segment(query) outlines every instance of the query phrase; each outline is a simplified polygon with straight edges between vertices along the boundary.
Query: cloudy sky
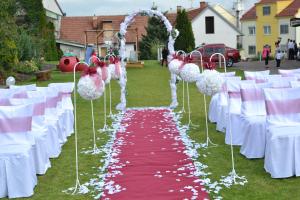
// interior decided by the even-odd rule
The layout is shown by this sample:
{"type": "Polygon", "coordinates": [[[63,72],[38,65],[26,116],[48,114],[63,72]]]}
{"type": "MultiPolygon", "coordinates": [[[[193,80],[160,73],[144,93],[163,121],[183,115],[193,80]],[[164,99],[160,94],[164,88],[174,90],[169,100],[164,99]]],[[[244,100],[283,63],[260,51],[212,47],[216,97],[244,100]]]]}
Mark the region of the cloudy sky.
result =
{"type": "MultiPolygon", "coordinates": [[[[134,11],[144,9],[148,9],[155,3],[161,11],[171,10],[175,11],[178,4],[186,8],[191,8],[191,6],[198,7],[200,0],[58,0],[64,12],[66,12],[67,16],[90,16],[95,14],[98,15],[104,15],[125,14],[130,13],[134,11]]],[[[218,3],[222,5],[226,8],[232,10],[233,4],[236,0],[205,0],[212,5],[218,3]]],[[[243,0],[246,10],[250,8],[257,0],[243,0]]]]}

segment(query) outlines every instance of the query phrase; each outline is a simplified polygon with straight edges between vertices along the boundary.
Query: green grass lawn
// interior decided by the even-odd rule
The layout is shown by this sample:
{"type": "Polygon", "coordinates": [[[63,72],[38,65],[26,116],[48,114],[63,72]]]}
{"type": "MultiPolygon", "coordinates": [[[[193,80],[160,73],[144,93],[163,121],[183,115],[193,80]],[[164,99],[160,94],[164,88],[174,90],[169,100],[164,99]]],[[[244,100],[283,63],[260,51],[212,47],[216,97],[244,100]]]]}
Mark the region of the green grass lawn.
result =
{"type": "MultiPolygon", "coordinates": [[[[273,179],[265,171],[263,165],[263,159],[248,160],[239,153],[239,147],[235,147],[234,150],[236,162],[236,170],[239,175],[246,176],[249,182],[244,186],[234,186],[229,189],[222,189],[220,195],[229,200],[238,199],[300,199],[300,178],[278,179],[273,179]]],[[[128,69],[128,94],[127,99],[129,107],[168,106],[170,103],[169,70],[165,67],[160,67],[156,61],[145,61],[145,69],[128,69]]],[[[75,183],[74,134],[63,147],[62,153],[58,159],[51,159],[52,167],[48,170],[46,175],[38,177],[38,184],[35,190],[34,196],[29,199],[38,200],[80,200],[93,199],[91,195],[79,195],[73,196],[61,192],[69,187],[73,187],[75,183]]],[[[215,130],[215,124],[209,124],[209,133],[213,142],[218,144],[218,146],[205,150],[201,150],[199,154],[205,153],[207,157],[200,156],[199,161],[208,165],[208,171],[213,174],[209,177],[214,181],[218,181],[222,175],[227,175],[231,170],[231,164],[230,147],[224,144],[224,134],[220,133],[215,130]]],[[[205,143],[205,117],[204,112],[203,97],[196,89],[195,84],[191,84],[190,89],[192,116],[193,123],[201,125],[199,128],[190,130],[190,137],[200,143],[205,143]]],[[[84,148],[92,147],[92,137],[90,109],[90,102],[84,100],[78,96],[78,122],[79,146],[80,152],[84,148]]],[[[97,174],[97,169],[101,164],[101,155],[87,155],[79,153],[79,170],[81,183],[86,182],[97,174]]],[[[95,101],[96,127],[98,129],[103,127],[103,97],[99,100],[95,101]]],[[[72,74],[64,74],[54,70],[51,82],[65,82],[72,81],[72,74]]],[[[120,90],[118,84],[112,80],[112,85],[113,107],[119,102],[120,90]]],[[[103,133],[97,133],[98,141],[98,146],[104,145],[110,136],[103,133]]],[[[179,82],[178,89],[178,101],[182,102],[182,86],[179,82]]],[[[38,82],[38,86],[44,86],[50,82],[38,82]]],[[[186,114],[183,119],[184,123],[189,120],[186,114]]],[[[241,70],[236,73],[242,75],[241,70]]]]}

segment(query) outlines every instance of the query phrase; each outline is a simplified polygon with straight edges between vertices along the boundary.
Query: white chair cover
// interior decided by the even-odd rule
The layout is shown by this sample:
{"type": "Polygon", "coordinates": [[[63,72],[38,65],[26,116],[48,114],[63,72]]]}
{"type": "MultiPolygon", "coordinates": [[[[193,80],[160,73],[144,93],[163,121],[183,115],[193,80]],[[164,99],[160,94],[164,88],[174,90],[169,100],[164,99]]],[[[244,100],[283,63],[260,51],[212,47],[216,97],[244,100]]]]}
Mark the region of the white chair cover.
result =
{"type": "Polygon", "coordinates": [[[47,169],[51,167],[51,164],[49,158],[49,150],[47,150],[51,148],[51,142],[48,141],[49,137],[47,137],[47,133],[46,129],[43,128],[44,124],[46,123],[44,115],[45,111],[45,102],[44,100],[41,96],[40,98],[20,99],[10,99],[11,104],[14,105],[23,105],[32,104],[33,106],[32,122],[32,126],[30,134],[34,139],[35,143],[34,150],[34,156],[36,172],[37,174],[42,175],[46,173],[47,169]]]}
{"type": "Polygon", "coordinates": [[[13,89],[0,89],[0,99],[18,98],[27,98],[26,92],[23,90],[19,88],[20,89],[17,88],[13,89]]]}
{"type": "Polygon", "coordinates": [[[31,84],[27,85],[12,85],[8,87],[11,89],[22,89],[26,91],[35,91],[37,86],[35,85],[37,84],[31,84]]]}
{"type": "Polygon", "coordinates": [[[263,158],[265,154],[265,143],[266,133],[265,129],[266,125],[266,111],[264,97],[263,88],[269,88],[273,85],[270,83],[262,83],[258,84],[241,84],[241,95],[242,99],[241,118],[242,118],[241,123],[241,128],[240,132],[244,132],[244,140],[240,150],[241,154],[248,158],[263,158]]]}
{"type": "Polygon", "coordinates": [[[265,162],[264,166],[266,171],[270,173],[273,178],[284,178],[294,176],[300,176],[300,88],[286,88],[284,89],[264,89],[266,109],[267,109],[267,132],[266,143],[265,162]]]}
{"type": "MultiPolygon", "coordinates": [[[[214,95],[213,95],[210,102],[209,109],[208,117],[210,121],[210,122],[215,123],[217,122],[218,116],[219,99],[219,95],[221,94],[218,93],[214,95]]],[[[235,71],[233,72],[220,73],[221,76],[224,77],[234,77],[236,73],[235,71]]]]}
{"type": "Polygon", "coordinates": [[[295,77],[286,77],[276,78],[266,77],[268,78],[268,82],[271,83],[272,83],[272,87],[275,88],[290,88],[290,83],[291,81],[295,81],[298,79],[295,77]]]}
{"type": "MultiPolygon", "coordinates": [[[[59,129],[58,125],[58,121],[54,120],[46,120],[46,116],[44,116],[44,120],[45,120],[43,124],[39,124],[39,128],[41,129],[45,129],[47,133],[47,141],[49,146],[48,151],[50,158],[56,158],[60,155],[61,151],[60,137],[59,129]]],[[[44,103],[46,104],[46,96],[44,92],[38,91],[31,91],[27,92],[29,97],[32,98],[43,98],[44,103]]]]}
{"type": "Polygon", "coordinates": [[[279,74],[283,76],[283,77],[287,77],[293,75],[291,74],[295,74],[300,73],[300,69],[296,69],[286,70],[280,70],[282,69],[278,70],[279,74]]]}
{"type": "Polygon", "coordinates": [[[67,135],[65,134],[63,121],[62,120],[60,121],[62,113],[58,108],[57,110],[58,105],[56,105],[60,102],[61,98],[57,88],[55,87],[37,87],[37,91],[43,92],[46,97],[46,108],[45,115],[47,122],[48,120],[56,122],[58,125],[58,133],[61,145],[62,144],[64,144],[67,140],[67,135]]]}
{"type": "Polygon", "coordinates": [[[241,77],[225,77],[225,83],[223,84],[222,91],[219,93],[217,115],[217,124],[216,129],[221,132],[225,132],[226,126],[226,124],[228,109],[227,90],[226,87],[226,81],[231,80],[235,81],[233,80],[240,81],[241,79],[241,77]]]}
{"type": "Polygon", "coordinates": [[[292,81],[291,80],[290,85],[292,88],[296,88],[300,87],[300,81],[292,81]]]}
{"type": "Polygon", "coordinates": [[[219,74],[223,77],[233,77],[237,74],[236,73],[235,71],[231,72],[223,72],[219,74]]]}
{"type": "Polygon", "coordinates": [[[236,81],[228,80],[226,83],[227,90],[228,94],[228,118],[226,126],[226,130],[225,143],[230,145],[231,143],[231,136],[232,138],[232,144],[235,145],[242,145],[244,138],[244,133],[240,131],[241,129],[241,115],[241,98],[240,85],[241,83],[245,83],[254,84],[255,82],[254,80],[236,81]]]}
{"type": "Polygon", "coordinates": [[[63,113],[62,115],[62,119],[60,119],[64,121],[64,130],[66,135],[69,136],[74,132],[74,116],[73,109],[72,96],[71,96],[74,89],[74,83],[53,83],[49,84],[49,87],[55,87],[57,88],[62,99],[61,103],[59,106],[60,110],[61,108],[63,113]]]}
{"type": "Polygon", "coordinates": [[[30,140],[26,139],[31,129],[31,116],[33,112],[33,105],[24,105],[22,106],[0,106],[0,198],[5,197],[13,198],[26,197],[32,196],[34,192],[33,190],[37,182],[36,172],[33,157],[32,147],[30,143],[30,140]]]}
{"type": "Polygon", "coordinates": [[[253,71],[255,72],[248,71],[244,71],[245,79],[248,80],[255,80],[256,83],[262,83],[267,82],[266,75],[267,77],[270,73],[270,70],[266,70],[264,71],[253,71]]]}

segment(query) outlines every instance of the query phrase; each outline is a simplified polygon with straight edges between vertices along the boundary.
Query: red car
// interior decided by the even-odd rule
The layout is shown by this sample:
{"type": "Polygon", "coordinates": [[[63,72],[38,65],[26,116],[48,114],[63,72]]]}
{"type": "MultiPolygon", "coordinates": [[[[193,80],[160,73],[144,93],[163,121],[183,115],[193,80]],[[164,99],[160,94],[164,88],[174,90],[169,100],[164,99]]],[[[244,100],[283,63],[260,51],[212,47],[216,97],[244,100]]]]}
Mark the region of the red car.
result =
{"type": "MultiPolygon", "coordinates": [[[[236,63],[240,61],[240,55],[239,50],[229,47],[228,47],[224,44],[208,44],[200,47],[197,50],[201,52],[203,57],[204,66],[206,66],[206,63],[209,63],[211,55],[212,55],[215,53],[220,53],[224,55],[226,60],[226,63],[227,67],[232,67],[234,63],[236,63]]],[[[216,62],[215,63],[219,62],[219,56],[214,56],[212,60],[212,62],[216,62]]],[[[197,57],[196,53],[192,56],[197,57]]],[[[224,62],[223,59],[222,57],[222,62],[224,62]]]]}

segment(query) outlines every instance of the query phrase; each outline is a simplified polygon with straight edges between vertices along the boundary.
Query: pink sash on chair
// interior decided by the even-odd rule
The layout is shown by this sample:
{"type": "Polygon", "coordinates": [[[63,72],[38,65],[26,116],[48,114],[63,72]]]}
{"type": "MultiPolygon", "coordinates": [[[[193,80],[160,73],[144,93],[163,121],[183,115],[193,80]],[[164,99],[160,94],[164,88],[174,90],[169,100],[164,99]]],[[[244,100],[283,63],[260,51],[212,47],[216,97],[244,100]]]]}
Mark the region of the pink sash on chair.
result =
{"type": "Polygon", "coordinates": [[[31,130],[31,127],[32,117],[17,117],[13,118],[4,118],[0,119],[0,133],[13,133],[22,132],[26,132],[31,130]]]}

